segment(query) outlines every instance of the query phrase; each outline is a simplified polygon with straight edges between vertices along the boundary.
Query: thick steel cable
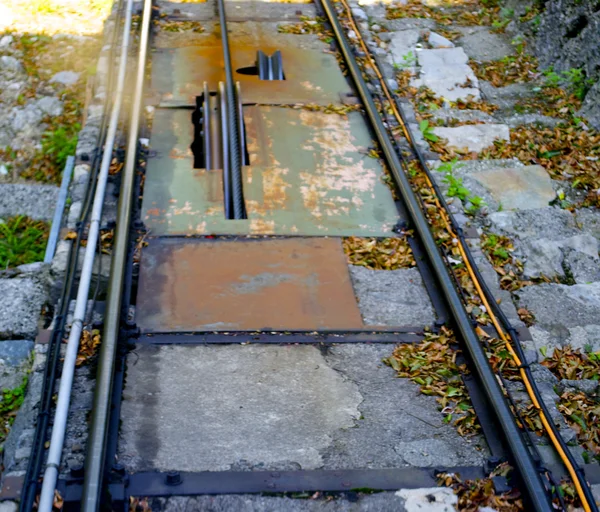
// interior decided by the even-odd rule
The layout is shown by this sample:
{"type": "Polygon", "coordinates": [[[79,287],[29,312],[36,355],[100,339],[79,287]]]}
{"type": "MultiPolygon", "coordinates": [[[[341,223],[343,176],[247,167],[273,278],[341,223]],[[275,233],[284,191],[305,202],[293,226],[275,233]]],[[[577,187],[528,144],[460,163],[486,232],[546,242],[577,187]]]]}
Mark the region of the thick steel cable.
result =
{"type": "Polygon", "coordinates": [[[233,79],[231,56],[228,37],[226,15],[224,0],[218,0],[219,17],[221,29],[221,37],[223,49],[225,74],[225,88],[227,108],[227,124],[226,128],[229,134],[229,159],[231,178],[231,188],[233,203],[233,219],[244,219],[244,205],[242,171],[242,151],[239,130],[240,121],[239,117],[236,86],[233,79]]]}
{"type": "Polygon", "coordinates": [[[402,169],[401,164],[357,63],[334,8],[330,0],[320,0],[332,27],[349,71],[356,86],[383,152],[399,187],[401,194],[416,230],[423,242],[427,254],[449,307],[486,394],[506,439],[511,455],[526,489],[529,502],[535,511],[552,511],[552,506],[533,459],[515,422],[510,408],[495,376],[490,367],[486,354],[481,345],[458,293],[452,281],[423,212],[420,208],[412,187],[402,169]]]}

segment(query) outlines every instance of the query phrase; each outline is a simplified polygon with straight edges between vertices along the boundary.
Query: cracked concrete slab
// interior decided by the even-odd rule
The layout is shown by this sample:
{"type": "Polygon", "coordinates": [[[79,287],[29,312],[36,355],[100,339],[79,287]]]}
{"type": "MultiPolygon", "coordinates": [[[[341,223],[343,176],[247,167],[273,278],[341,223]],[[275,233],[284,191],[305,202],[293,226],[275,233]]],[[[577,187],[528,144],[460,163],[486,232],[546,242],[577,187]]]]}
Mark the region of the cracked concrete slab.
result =
{"type": "Polygon", "coordinates": [[[396,379],[394,371],[381,361],[393,351],[392,345],[365,345],[350,344],[321,348],[307,345],[283,346],[260,345],[228,346],[142,346],[129,356],[123,406],[119,460],[132,470],[185,470],[189,471],[384,468],[412,465],[445,467],[482,464],[487,454],[485,443],[479,436],[465,441],[451,425],[445,424],[435,398],[421,394],[417,385],[405,379],[396,379]],[[422,449],[417,446],[418,440],[425,440],[422,449]],[[436,446],[433,452],[425,446],[436,446]]]}
{"type": "Polygon", "coordinates": [[[416,87],[427,86],[437,95],[451,101],[462,99],[466,100],[471,96],[475,99],[480,99],[477,77],[467,63],[469,59],[462,48],[446,48],[441,49],[421,50],[417,52],[417,58],[420,69],[420,76],[411,80],[411,85],[416,87]]]}

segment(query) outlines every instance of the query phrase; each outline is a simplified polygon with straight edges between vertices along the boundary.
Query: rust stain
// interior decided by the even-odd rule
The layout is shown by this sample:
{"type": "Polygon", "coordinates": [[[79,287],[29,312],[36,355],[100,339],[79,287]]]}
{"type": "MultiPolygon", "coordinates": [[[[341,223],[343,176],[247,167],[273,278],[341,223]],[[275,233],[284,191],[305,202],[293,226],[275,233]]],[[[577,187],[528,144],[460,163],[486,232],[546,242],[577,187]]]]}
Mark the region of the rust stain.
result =
{"type": "Polygon", "coordinates": [[[363,323],[355,299],[343,251],[339,239],[273,239],[257,241],[214,241],[154,239],[143,250],[138,303],[138,321],[143,332],[175,331],[268,330],[306,330],[363,328],[363,323]]]}
{"type": "MultiPolygon", "coordinates": [[[[265,32],[257,34],[246,33],[238,31],[230,33],[231,55],[235,80],[241,83],[244,102],[276,105],[302,103],[314,103],[326,105],[340,102],[340,97],[351,92],[347,82],[340,70],[335,56],[316,50],[298,48],[287,39],[265,32]],[[238,70],[254,66],[258,47],[268,55],[278,50],[282,52],[286,76],[286,81],[262,81],[255,75],[239,73],[238,70]]],[[[161,102],[169,104],[176,103],[194,106],[196,97],[201,90],[203,82],[207,81],[211,90],[217,90],[218,82],[224,80],[224,66],[222,48],[217,38],[206,35],[197,45],[162,50],[154,57],[155,65],[153,79],[153,87],[161,92],[161,102]],[[164,75],[168,67],[169,73],[164,75]]]]}

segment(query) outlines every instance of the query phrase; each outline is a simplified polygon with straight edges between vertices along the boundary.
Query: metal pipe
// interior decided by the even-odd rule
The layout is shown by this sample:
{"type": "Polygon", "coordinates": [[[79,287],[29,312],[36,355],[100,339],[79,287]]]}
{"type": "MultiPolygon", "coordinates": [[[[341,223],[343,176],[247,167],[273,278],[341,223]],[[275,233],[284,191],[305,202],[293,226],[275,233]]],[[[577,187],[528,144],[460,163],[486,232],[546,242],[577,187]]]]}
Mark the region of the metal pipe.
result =
{"type": "Polygon", "coordinates": [[[233,219],[244,219],[244,208],[240,138],[238,133],[239,117],[237,105],[235,84],[233,80],[231,57],[228,38],[225,7],[224,0],[218,0],[218,4],[224,60],[225,76],[225,92],[227,108],[227,125],[223,128],[229,132],[229,149],[230,161],[231,183],[233,206],[233,219]]]}
{"type": "Polygon", "coordinates": [[[144,4],[136,80],[133,98],[125,165],[123,169],[109,284],[102,341],[99,356],[90,430],[88,442],[81,511],[95,511],[99,509],[104,470],[107,430],[109,420],[115,357],[121,318],[122,293],[128,248],[130,223],[133,200],[134,179],[136,170],[141,102],[144,82],[152,4],[152,0],[144,0],[144,4]]]}
{"type": "Polygon", "coordinates": [[[82,270],[76,299],[75,310],[62,371],[50,446],[43,481],[39,507],[39,512],[52,512],[55,491],[61,459],[77,356],[86,310],[100,228],[104,199],[118,124],[124,88],[131,26],[133,0],[128,0],[126,11],[116,93],[112,111],[93,205],[82,270]]]}
{"type": "Polygon", "coordinates": [[[320,0],[331,24],[348,68],[360,95],[387,161],[394,176],[415,228],[422,240],[427,254],[460,333],[463,339],[485,393],[504,434],[514,462],[527,491],[527,496],[533,509],[540,512],[553,510],[547,493],[531,455],[517,426],[509,406],[492,370],[458,293],[453,284],[430,228],[407,177],[404,173],[399,159],[369,91],[330,0],[320,0]]]}
{"type": "Polygon", "coordinates": [[[56,248],[59,233],[65,205],[68,193],[68,189],[75,162],[74,156],[69,156],[64,169],[60,188],[54,215],[44,257],[44,263],[50,263],[53,259],[56,248]]]}

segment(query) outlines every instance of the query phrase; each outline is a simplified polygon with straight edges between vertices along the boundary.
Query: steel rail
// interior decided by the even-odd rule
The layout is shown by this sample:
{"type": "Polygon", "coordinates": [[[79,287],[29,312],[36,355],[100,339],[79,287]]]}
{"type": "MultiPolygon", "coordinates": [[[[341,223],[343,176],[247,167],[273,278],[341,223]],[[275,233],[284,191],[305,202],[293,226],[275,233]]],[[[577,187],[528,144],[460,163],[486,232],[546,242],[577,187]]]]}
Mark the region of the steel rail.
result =
{"type": "Polygon", "coordinates": [[[86,461],[81,511],[97,511],[100,506],[108,425],[110,416],[110,408],[116,350],[121,320],[122,295],[129,240],[129,234],[133,201],[133,193],[136,168],[141,104],[145,75],[150,23],[152,11],[152,0],[144,0],[137,72],[133,98],[125,165],[123,169],[112,258],[103,334],[99,356],[90,431],[87,443],[88,449],[86,461]]]}
{"type": "Polygon", "coordinates": [[[421,209],[407,177],[403,171],[401,163],[365,82],[331,0],[320,0],[331,25],[345,61],[362,101],[379,143],[385,156],[415,228],[421,239],[428,257],[455,322],[469,354],[479,379],[504,435],[515,465],[527,492],[527,498],[533,509],[540,512],[553,510],[549,497],[541,479],[538,470],[520,431],[516,424],[508,403],[489,364],[488,360],[440,253],[425,216],[421,209]]]}
{"type": "Polygon", "coordinates": [[[126,67],[128,54],[133,1],[128,0],[125,20],[116,94],[110,118],[109,127],[94,199],[86,249],[77,293],[74,316],[71,327],[61,377],[52,433],[38,510],[44,512],[52,511],[67,424],[71,395],[80,340],[87,309],[88,298],[93,271],[93,267],[99,235],[107,181],[119,122],[120,112],[125,85],[126,67]]]}
{"type": "Polygon", "coordinates": [[[221,37],[223,49],[225,74],[225,92],[227,108],[227,125],[222,128],[229,133],[229,162],[231,181],[231,187],[233,207],[233,219],[243,219],[245,215],[243,191],[242,170],[242,150],[239,129],[240,120],[239,116],[236,85],[233,78],[232,66],[227,27],[226,14],[224,0],[218,0],[218,6],[221,31],[221,37]]]}
{"type": "MultiPolygon", "coordinates": [[[[378,57],[371,54],[360,36],[360,32],[352,16],[350,7],[346,0],[341,0],[348,15],[350,23],[359,37],[359,42],[378,78],[395,115],[400,123],[407,139],[425,174],[430,186],[434,191],[438,202],[445,212],[445,216],[449,221],[451,234],[459,239],[459,246],[478,291],[484,304],[488,309],[493,324],[499,336],[507,343],[507,347],[520,370],[521,375],[533,403],[540,413],[540,418],[558,454],[572,479],[586,512],[599,512],[590,486],[586,479],[584,470],[580,466],[564,440],[557,426],[550,420],[551,416],[538,388],[526,359],[518,334],[496,301],[474,260],[462,230],[448,207],[447,203],[419,147],[415,142],[414,136],[402,108],[394,102],[389,92],[389,87],[379,71],[381,67],[378,57]]],[[[538,460],[540,459],[538,450],[532,445],[533,451],[538,460]]],[[[551,484],[556,487],[553,477],[550,473],[548,477],[551,484]]],[[[559,499],[564,509],[564,499],[559,495],[559,499]]]]}

